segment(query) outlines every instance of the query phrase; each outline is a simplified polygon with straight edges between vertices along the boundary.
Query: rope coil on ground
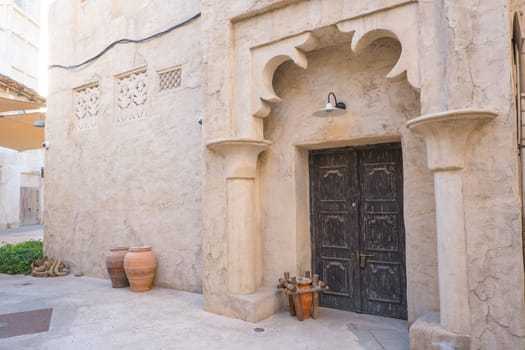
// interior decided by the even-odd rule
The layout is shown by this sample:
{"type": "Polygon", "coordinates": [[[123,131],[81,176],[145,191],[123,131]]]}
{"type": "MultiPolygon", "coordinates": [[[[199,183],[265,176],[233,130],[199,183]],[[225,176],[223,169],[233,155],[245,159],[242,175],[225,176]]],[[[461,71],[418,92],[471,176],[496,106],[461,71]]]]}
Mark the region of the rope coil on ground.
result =
{"type": "Polygon", "coordinates": [[[64,276],[68,274],[69,270],[61,259],[53,259],[43,258],[34,261],[31,265],[31,270],[28,274],[30,273],[33,277],[55,277],[64,276]]]}

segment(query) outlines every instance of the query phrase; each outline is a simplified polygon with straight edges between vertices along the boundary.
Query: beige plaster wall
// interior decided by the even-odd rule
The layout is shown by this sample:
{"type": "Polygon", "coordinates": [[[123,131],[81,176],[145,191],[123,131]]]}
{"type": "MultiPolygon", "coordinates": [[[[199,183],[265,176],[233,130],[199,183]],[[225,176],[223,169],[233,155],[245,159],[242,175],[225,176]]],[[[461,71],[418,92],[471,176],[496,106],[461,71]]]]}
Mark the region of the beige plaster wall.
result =
{"type": "Polygon", "coordinates": [[[472,349],[519,349],[525,347],[524,283],[520,208],[516,144],[516,122],[511,73],[511,20],[509,12],[509,2],[505,0],[482,2],[468,0],[460,2],[446,0],[438,3],[420,2],[421,23],[430,24],[422,27],[421,41],[424,46],[421,56],[423,85],[422,92],[422,109],[424,113],[463,108],[483,108],[495,110],[500,114],[495,120],[481,130],[475,145],[470,145],[467,154],[468,166],[463,173],[463,184],[470,299],[472,349]]]}
{"type": "Polygon", "coordinates": [[[0,147],[0,229],[6,229],[20,226],[20,186],[40,188],[40,213],[43,213],[43,191],[44,193],[43,181],[40,176],[41,167],[44,166],[45,153],[44,149],[29,150],[20,152],[5,148],[0,147]]]}
{"type": "MultiPolygon", "coordinates": [[[[200,38],[200,19],[188,25],[147,43],[118,45],[93,63],[78,70],[50,69],[46,136],[50,143],[46,162],[46,186],[48,193],[46,210],[45,249],[47,254],[65,259],[76,270],[92,276],[107,277],[103,258],[109,247],[151,244],[159,260],[155,284],[192,291],[201,292],[202,270],[202,236],[201,232],[202,164],[201,128],[197,121],[202,114],[202,56],[200,38]],[[119,122],[117,75],[143,67],[146,71],[146,97],[144,117],[119,122]],[[100,99],[93,127],[81,128],[75,109],[75,90],[87,84],[98,84],[100,99]],[[160,92],[158,71],[179,65],[182,70],[181,87],[160,92]]],[[[71,64],[80,62],[97,53],[112,41],[121,38],[140,38],[165,29],[200,12],[199,1],[80,1],[61,0],[50,7],[50,63],[71,64]]]]}
{"type": "Polygon", "coordinates": [[[523,348],[525,335],[522,242],[510,52],[510,20],[508,0],[418,1],[419,39],[404,48],[420,54],[409,70],[420,64],[421,94],[414,93],[404,80],[394,82],[383,79],[399,54],[399,46],[384,40],[356,58],[342,46],[321,48],[349,42],[352,34],[323,30],[341,21],[376,15],[403,4],[416,5],[415,1],[280,0],[204,1],[129,1],[87,1],[59,0],[51,9],[51,63],[76,63],[96,53],[113,39],[144,36],[193,15],[202,7],[203,19],[164,37],[145,44],[118,46],[93,64],[76,71],[51,70],[47,137],[51,144],[47,159],[46,186],[50,192],[46,214],[46,249],[48,254],[70,259],[75,269],[103,277],[103,254],[112,245],[151,243],[159,256],[158,284],[191,290],[203,289],[205,309],[242,318],[242,306],[234,305],[224,290],[227,281],[226,186],[223,156],[202,146],[219,138],[270,138],[275,144],[261,157],[258,201],[262,198],[257,232],[262,234],[262,285],[271,285],[284,269],[300,272],[309,265],[307,213],[306,149],[397,140],[402,141],[405,182],[405,216],[409,315],[411,321],[424,310],[437,308],[436,252],[432,178],[427,169],[424,142],[408,133],[403,123],[415,115],[464,108],[495,109],[500,115],[480,132],[479,142],[466,153],[470,164],[463,174],[473,349],[523,348]],[[320,41],[319,51],[308,55],[310,67],[304,72],[289,64],[280,67],[273,84],[284,102],[272,105],[273,113],[265,122],[251,116],[251,49],[311,30],[320,41]],[[115,122],[115,75],[147,66],[148,103],[145,118],[122,123],[115,122]],[[97,82],[102,95],[96,129],[78,130],[74,117],[72,89],[97,82]],[[310,121],[309,114],[324,103],[329,88],[350,105],[347,119],[310,121]],[[182,89],[159,94],[156,71],[176,65],[183,66],[182,89]],[[289,202],[277,203],[264,190],[289,192],[289,202]],[[205,117],[202,136],[196,120],[202,112],[205,117]],[[283,259],[283,245],[292,246],[291,253],[283,259]],[[326,72],[347,79],[328,80],[326,72]]]}
{"type": "Polygon", "coordinates": [[[29,173],[25,172],[21,174],[20,183],[21,187],[28,187],[39,188],[40,186],[40,173],[29,173]]]}
{"type": "Polygon", "coordinates": [[[272,113],[265,121],[265,138],[273,142],[271,146],[260,158],[261,192],[261,232],[263,244],[263,285],[271,285],[286,271],[301,273],[311,269],[311,247],[309,201],[308,149],[359,145],[402,140],[404,164],[404,211],[406,234],[407,280],[409,320],[413,321],[422,311],[439,309],[434,213],[433,177],[426,166],[424,144],[405,129],[405,121],[419,114],[419,95],[405,80],[393,82],[387,79],[386,75],[397,61],[400,54],[399,42],[391,39],[380,39],[372,44],[363,54],[356,56],[347,44],[328,47],[308,54],[308,69],[301,69],[291,62],[283,63],[274,76],[274,86],[277,93],[284,100],[272,109],[272,113]],[[311,116],[312,112],[325,105],[328,91],[334,91],[339,99],[347,104],[348,113],[342,117],[320,118],[311,116]]]}
{"type": "Polygon", "coordinates": [[[6,229],[18,227],[20,222],[19,218],[20,212],[19,208],[20,202],[20,173],[17,167],[10,165],[2,165],[0,168],[0,224],[0,229],[6,229]]]}

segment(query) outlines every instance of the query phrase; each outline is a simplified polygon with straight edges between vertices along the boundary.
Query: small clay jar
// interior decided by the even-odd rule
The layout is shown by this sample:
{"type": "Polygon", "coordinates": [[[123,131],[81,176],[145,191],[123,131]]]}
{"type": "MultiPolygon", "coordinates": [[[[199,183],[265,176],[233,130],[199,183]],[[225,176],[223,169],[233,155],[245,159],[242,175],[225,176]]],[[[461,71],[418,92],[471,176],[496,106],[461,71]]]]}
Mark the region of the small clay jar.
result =
{"type": "Polygon", "coordinates": [[[129,281],[131,290],[134,292],[142,292],[149,291],[152,287],[157,265],[156,257],[150,246],[145,246],[143,247],[130,247],[124,259],[124,268],[129,281]]]}
{"type": "Polygon", "coordinates": [[[128,247],[119,247],[115,248],[111,248],[109,252],[106,255],[106,266],[111,282],[113,288],[121,288],[129,286],[129,283],[123,265],[125,256],[128,252],[128,247]]]}

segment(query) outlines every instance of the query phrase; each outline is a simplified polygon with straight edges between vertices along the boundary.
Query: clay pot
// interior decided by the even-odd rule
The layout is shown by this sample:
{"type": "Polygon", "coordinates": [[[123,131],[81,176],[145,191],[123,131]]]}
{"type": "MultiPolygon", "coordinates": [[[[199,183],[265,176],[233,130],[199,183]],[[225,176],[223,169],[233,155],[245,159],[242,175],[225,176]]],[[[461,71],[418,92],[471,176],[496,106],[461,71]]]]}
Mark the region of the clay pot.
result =
{"type": "Polygon", "coordinates": [[[123,266],[124,262],[124,258],[128,251],[128,247],[118,247],[116,248],[111,248],[109,252],[106,255],[106,266],[111,282],[113,288],[121,288],[129,286],[129,283],[123,266]]]}
{"type": "Polygon", "coordinates": [[[124,268],[129,281],[131,290],[134,292],[144,292],[151,289],[157,265],[156,261],[156,257],[150,246],[145,246],[143,247],[130,247],[124,259],[124,268]]]}
{"type": "MultiPolygon", "coordinates": [[[[310,317],[310,312],[312,305],[313,295],[312,291],[308,293],[304,293],[299,295],[299,298],[303,315],[305,319],[310,317]]],[[[298,278],[298,289],[307,289],[311,287],[311,279],[307,278],[298,278]]]]}

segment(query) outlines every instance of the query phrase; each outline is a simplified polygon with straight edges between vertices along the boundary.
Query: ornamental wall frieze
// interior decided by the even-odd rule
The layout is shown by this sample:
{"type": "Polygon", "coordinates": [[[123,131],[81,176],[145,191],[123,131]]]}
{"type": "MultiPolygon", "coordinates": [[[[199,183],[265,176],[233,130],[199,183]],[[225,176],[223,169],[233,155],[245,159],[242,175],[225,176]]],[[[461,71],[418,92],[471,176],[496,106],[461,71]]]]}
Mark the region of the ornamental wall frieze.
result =
{"type": "Polygon", "coordinates": [[[147,77],[146,67],[145,67],[116,76],[116,105],[115,122],[118,123],[145,118],[147,114],[146,105],[147,99],[148,101],[147,77]]]}
{"type": "Polygon", "coordinates": [[[101,95],[99,84],[100,83],[96,82],[73,89],[74,95],[74,106],[75,122],[77,130],[93,129],[97,127],[99,115],[101,95]]]}

